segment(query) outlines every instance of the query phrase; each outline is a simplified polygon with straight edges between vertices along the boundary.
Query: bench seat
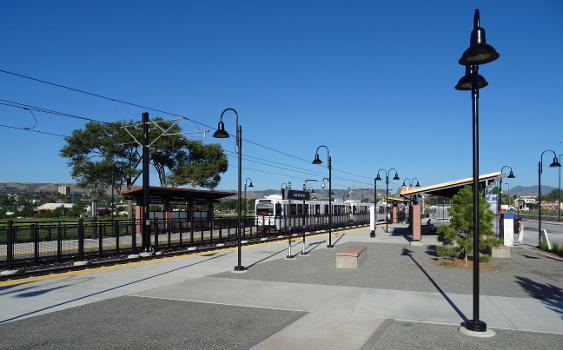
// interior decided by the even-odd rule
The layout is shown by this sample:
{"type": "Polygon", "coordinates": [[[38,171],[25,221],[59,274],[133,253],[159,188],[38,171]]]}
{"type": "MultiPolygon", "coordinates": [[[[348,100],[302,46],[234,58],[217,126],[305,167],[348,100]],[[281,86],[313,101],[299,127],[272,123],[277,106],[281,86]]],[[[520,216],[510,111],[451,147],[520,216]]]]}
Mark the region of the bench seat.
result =
{"type": "Polygon", "coordinates": [[[360,265],[366,259],[367,255],[367,250],[366,246],[359,245],[349,246],[343,248],[336,253],[336,268],[348,268],[357,269],[360,265]]]}

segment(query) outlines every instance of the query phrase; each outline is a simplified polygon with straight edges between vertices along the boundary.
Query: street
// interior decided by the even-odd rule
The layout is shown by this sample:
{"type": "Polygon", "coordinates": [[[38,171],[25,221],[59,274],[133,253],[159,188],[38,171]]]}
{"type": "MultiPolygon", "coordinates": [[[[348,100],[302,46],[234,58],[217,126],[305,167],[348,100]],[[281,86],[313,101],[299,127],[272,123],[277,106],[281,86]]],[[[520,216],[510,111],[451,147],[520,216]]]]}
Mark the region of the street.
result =
{"type": "MultiPolygon", "coordinates": [[[[523,219],[524,227],[524,243],[529,245],[536,246],[538,245],[538,223],[537,219],[523,219]]],[[[552,244],[557,243],[561,247],[563,239],[563,224],[556,222],[547,222],[542,220],[542,229],[546,229],[549,239],[552,244]]],[[[517,239],[515,235],[515,240],[517,239]]]]}

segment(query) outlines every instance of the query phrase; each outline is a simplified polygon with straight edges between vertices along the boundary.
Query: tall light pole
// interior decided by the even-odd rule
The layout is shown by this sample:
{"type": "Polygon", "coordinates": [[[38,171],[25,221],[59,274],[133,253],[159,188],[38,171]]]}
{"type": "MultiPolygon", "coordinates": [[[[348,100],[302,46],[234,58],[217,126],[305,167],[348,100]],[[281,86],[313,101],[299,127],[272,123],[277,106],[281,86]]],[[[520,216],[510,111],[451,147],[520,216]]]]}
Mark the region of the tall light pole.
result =
{"type": "Polygon", "coordinates": [[[331,175],[331,159],[329,149],[326,145],[322,145],[317,147],[314,160],[311,162],[314,164],[321,164],[322,162],[319,157],[318,152],[320,148],[325,148],[327,152],[329,178],[328,176],[329,190],[329,209],[328,207],[329,214],[329,242],[326,248],[333,248],[331,239],[332,227],[332,198],[331,175]]]}
{"type": "Polygon", "coordinates": [[[242,251],[241,234],[241,199],[242,157],[242,128],[238,121],[238,113],[235,109],[231,108],[226,108],[221,114],[219,123],[218,124],[218,129],[214,132],[213,137],[218,138],[228,138],[229,134],[225,131],[224,126],[222,119],[225,112],[230,111],[234,112],[236,116],[236,144],[238,148],[238,178],[237,201],[237,225],[238,255],[237,266],[234,267],[234,271],[244,271],[247,269],[242,265],[241,258],[242,251]]]}
{"type": "Polygon", "coordinates": [[[388,205],[389,191],[388,187],[389,183],[389,175],[392,170],[395,171],[395,175],[393,178],[394,181],[400,180],[397,170],[394,168],[390,168],[388,171],[382,168],[378,170],[376,179],[375,179],[374,183],[381,180],[380,173],[383,170],[386,175],[386,197],[385,204],[386,202],[385,208],[386,206],[385,217],[386,228],[384,232],[389,233],[388,226],[388,205]]]}
{"type": "MultiPolygon", "coordinates": [[[[561,199],[562,195],[561,190],[561,167],[559,167],[558,172],[559,172],[558,183],[558,190],[559,188],[558,197],[558,221],[561,222],[561,199]]],[[[561,159],[563,155],[563,154],[559,154],[559,159],[561,159]]]]}
{"type": "Polygon", "coordinates": [[[466,74],[460,79],[455,87],[458,90],[472,90],[472,99],[473,159],[473,257],[473,320],[465,322],[465,328],[470,331],[477,332],[485,332],[487,329],[486,323],[479,320],[479,221],[479,136],[478,109],[479,89],[484,87],[488,84],[484,78],[478,74],[479,65],[483,64],[496,60],[499,56],[495,49],[490,45],[486,43],[485,31],[480,25],[480,17],[479,10],[475,9],[474,22],[470,40],[470,46],[463,54],[458,62],[466,67],[466,74]]]}
{"type": "Polygon", "coordinates": [[[501,210],[499,212],[499,218],[502,210],[502,182],[503,176],[502,178],[503,172],[503,170],[506,168],[510,168],[510,174],[506,177],[511,179],[515,178],[515,175],[513,173],[513,169],[509,166],[506,165],[501,168],[501,176],[499,181],[500,185],[499,198],[499,208],[501,208],[501,210]]]}
{"type": "Polygon", "coordinates": [[[246,233],[246,215],[248,210],[247,195],[247,184],[248,186],[249,188],[253,188],[254,187],[252,181],[252,179],[248,178],[245,181],[244,194],[245,210],[244,214],[243,227],[243,234],[245,237],[246,233]],[[248,181],[250,180],[250,184],[248,185],[248,181]]]}
{"type": "Polygon", "coordinates": [[[559,162],[555,152],[552,150],[546,150],[541,153],[540,160],[538,164],[538,180],[539,184],[538,191],[539,192],[538,205],[538,248],[541,240],[541,201],[542,203],[541,194],[541,175],[543,171],[543,156],[546,152],[550,152],[553,153],[554,157],[552,164],[550,164],[550,167],[561,167],[561,164],[559,162]]]}
{"type": "MultiPolygon", "coordinates": [[[[292,236],[291,230],[288,228],[287,221],[288,216],[290,221],[289,223],[291,227],[291,216],[290,218],[291,210],[291,200],[288,195],[288,191],[291,190],[291,182],[287,182],[289,183],[282,183],[281,187],[282,193],[283,195],[284,185],[285,185],[285,197],[288,198],[288,203],[286,212],[284,214],[285,219],[284,220],[286,230],[287,228],[288,236],[288,253],[286,257],[286,259],[293,259],[296,257],[292,254],[291,249],[291,234],[292,236]]],[[[282,200],[283,198],[284,196],[282,196],[282,200]]]]}
{"type": "Polygon", "coordinates": [[[374,217],[373,230],[370,231],[370,236],[371,238],[375,238],[376,237],[375,228],[376,230],[377,218],[377,202],[376,183],[376,179],[375,177],[373,182],[374,190],[374,202],[373,200],[374,206],[374,217]]]}
{"type": "MultiPolygon", "coordinates": [[[[308,254],[305,249],[305,240],[306,242],[305,235],[306,220],[305,213],[305,208],[306,206],[305,199],[303,199],[303,219],[302,223],[303,228],[302,233],[302,255],[306,255],[308,254]]],[[[303,185],[303,191],[307,191],[307,183],[310,182],[315,182],[318,180],[310,179],[305,179],[303,185]]],[[[314,193],[314,191],[311,186],[311,193],[314,193]]],[[[311,215],[309,211],[306,213],[310,216],[311,215]]]]}

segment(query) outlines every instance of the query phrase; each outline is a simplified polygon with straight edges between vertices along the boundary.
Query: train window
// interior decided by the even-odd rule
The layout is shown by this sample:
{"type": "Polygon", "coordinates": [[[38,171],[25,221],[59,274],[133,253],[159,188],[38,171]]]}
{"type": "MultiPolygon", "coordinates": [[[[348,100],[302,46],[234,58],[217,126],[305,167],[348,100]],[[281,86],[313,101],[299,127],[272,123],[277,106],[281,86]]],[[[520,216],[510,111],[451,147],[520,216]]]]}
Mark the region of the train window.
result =
{"type": "Polygon", "coordinates": [[[258,203],[256,207],[256,215],[263,216],[270,216],[274,215],[274,208],[273,204],[258,203]]]}
{"type": "Polygon", "coordinates": [[[315,205],[315,213],[316,215],[320,215],[320,205],[315,205]]]}
{"type": "Polygon", "coordinates": [[[302,215],[303,213],[303,205],[301,204],[297,204],[297,213],[298,215],[302,215]]]}
{"type": "Polygon", "coordinates": [[[304,208],[304,215],[309,215],[309,205],[305,205],[304,208]]]}
{"type": "Polygon", "coordinates": [[[330,206],[326,205],[324,207],[324,214],[327,215],[329,211],[328,209],[329,207],[330,206]]]}
{"type": "Polygon", "coordinates": [[[352,214],[356,214],[356,210],[357,210],[355,205],[354,207],[353,205],[352,210],[352,214]]]}
{"type": "Polygon", "coordinates": [[[277,216],[282,215],[281,210],[282,212],[282,208],[281,203],[276,203],[275,206],[275,214],[273,214],[277,216]]]}
{"type": "Polygon", "coordinates": [[[290,215],[296,215],[296,206],[295,204],[291,204],[290,207],[290,215]]]}

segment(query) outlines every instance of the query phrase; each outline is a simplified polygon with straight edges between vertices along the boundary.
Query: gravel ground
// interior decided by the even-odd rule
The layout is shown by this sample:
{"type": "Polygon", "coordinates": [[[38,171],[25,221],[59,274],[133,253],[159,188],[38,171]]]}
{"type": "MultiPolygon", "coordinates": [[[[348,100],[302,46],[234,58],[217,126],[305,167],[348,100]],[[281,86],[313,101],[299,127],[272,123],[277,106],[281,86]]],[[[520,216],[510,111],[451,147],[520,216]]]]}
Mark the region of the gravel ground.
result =
{"type": "MultiPolygon", "coordinates": [[[[367,246],[367,260],[356,270],[335,268],[335,249],[315,249],[307,256],[298,256],[292,261],[280,260],[260,263],[252,266],[246,274],[221,273],[213,276],[225,278],[234,278],[317,284],[404,290],[427,292],[437,292],[439,287],[444,292],[472,294],[472,269],[439,266],[433,263],[437,258],[432,247],[420,247],[397,244],[371,243],[351,243],[338,246],[336,250],[348,245],[360,244],[367,246]]],[[[517,297],[526,297],[561,300],[563,296],[562,262],[522,248],[512,248],[510,259],[499,259],[491,258],[491,262],[497,269],[480,271],[481,295],[517,297]]],[[[297,253],[300,246],[296,245],[297,253]]]]}
{"type": "Polygon", "coordinates": [[[0,333],[2,337],[0,348],[5,349],[225,349],[248,348],[304,315],[298,312],[199,303],[135,297],[119,297],[103,301],[0,325],[0,333]]]}

